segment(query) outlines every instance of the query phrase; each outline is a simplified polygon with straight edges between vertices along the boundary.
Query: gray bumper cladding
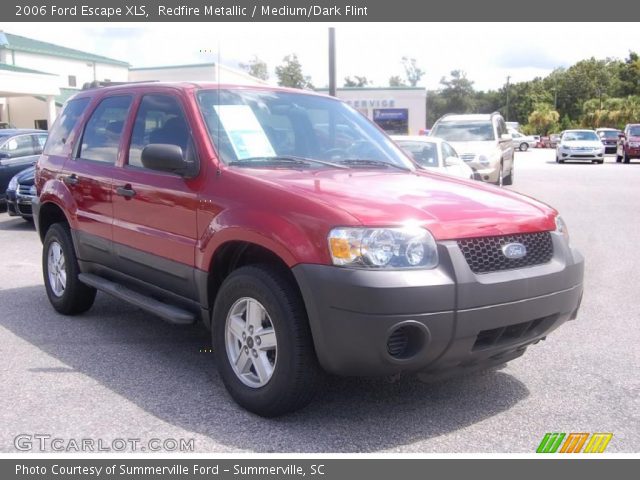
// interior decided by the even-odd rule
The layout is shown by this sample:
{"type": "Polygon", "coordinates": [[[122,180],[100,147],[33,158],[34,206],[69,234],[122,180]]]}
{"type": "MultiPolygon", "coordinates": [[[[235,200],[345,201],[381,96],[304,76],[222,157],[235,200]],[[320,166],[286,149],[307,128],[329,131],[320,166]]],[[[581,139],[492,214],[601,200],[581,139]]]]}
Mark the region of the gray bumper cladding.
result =
{"type": "Polygon", "coordinates": [[[456,242],[443,242],[439,244],[440,265],[434,270],[376,271],[304,264],[294,267],[293,271],[301,290],[308,313],[316,350],[322,366],[329,372],[344,375],[387,375],[403,371],[419,371],[437,375],[456,370],[469,370],[501,363],[520,356],[529,345],[538,341],[577,313],[582,295],[583,259],[579,252],[570,248],[561,236],[553,233],[554,255],[549,263],[493,273],[473,274],[456,242]]]}

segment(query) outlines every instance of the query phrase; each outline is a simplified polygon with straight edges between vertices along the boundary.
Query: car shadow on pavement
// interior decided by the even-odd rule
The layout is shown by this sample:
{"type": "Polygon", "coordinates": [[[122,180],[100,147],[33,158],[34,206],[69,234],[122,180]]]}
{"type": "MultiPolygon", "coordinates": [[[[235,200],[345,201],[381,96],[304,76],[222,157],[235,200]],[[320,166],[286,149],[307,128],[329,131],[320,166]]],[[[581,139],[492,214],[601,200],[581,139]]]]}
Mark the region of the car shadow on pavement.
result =
{"type": "Polygon", "coordinates": [[[13,217],[8,221],[4,221],[0,222],[0,230],[7,231],[33,231],[35,234],[35,228],[33,223],[25,220],[20,217],[13,217]]]}
{"type": "MultiPolygon", "coordinates": [[[[204,327],[179,327],[167,324],[135,308],[100,293],[91,311],[75,318],[57,315],[49,305],[42,285],[0,290],[0,304],[5,312],[0,318],[0,325],[27,342],[64,364],[43,365],[12,374],[24,375],[24,381],[29,382],[29,375],[51,375],[51,382],[64,382],[68,372],[78,372],[89,377],[123,398],[166,423],[209,438],[231,451],[286,452],[377,452],[448,434],[506,411],[528,396],[528,389],[518,379],[502,371],[493,370],[430,384],[423,383],[412,376],[395,381],[376,378],[330,378],[312,403],[301,411],[275,419],[263,419],[238,407],[229,396],[216,372],[208,332],[204,327]],[[34,316],[25,315],[29,311],[41,312],[34,316]]],[[[127,425],[118,426],[118,417],[111,417],[114,434],[120,433],[127,425]]],[[[92,395],[96,392],[77,392],[78,395],[92,395]]]]}

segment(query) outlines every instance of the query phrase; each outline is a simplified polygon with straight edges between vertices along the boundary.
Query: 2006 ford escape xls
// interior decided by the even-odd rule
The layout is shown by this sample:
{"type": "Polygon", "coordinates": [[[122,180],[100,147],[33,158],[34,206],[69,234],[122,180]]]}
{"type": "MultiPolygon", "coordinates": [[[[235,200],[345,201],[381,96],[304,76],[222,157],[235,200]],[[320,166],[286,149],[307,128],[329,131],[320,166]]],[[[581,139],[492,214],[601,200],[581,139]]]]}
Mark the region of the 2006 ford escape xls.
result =
{"type": "Polygon", "coordinates": [[[152,83],[123,85],[85,90],[69,100],[53,128],[37,166],[35,216],[43,247],[43,272],[48,297],[57,312],[77,315],[90,308],[99,289],[177,324],[189,324],[201,319],[211,330],[217,368],[232,397],[246,409],[268,417],[296,410],[311,400],[322,371],[343,375],[387,375],[405,371],[436,373],[476,369],[508,361],[576,315],[582,295],[583,259],[570,245],[566,226],[553,208],[500,188],[432,173],[415,166],[387,136],[354,109],[333,98],[294,90],[185,83],[173,84],[152,83]]]}

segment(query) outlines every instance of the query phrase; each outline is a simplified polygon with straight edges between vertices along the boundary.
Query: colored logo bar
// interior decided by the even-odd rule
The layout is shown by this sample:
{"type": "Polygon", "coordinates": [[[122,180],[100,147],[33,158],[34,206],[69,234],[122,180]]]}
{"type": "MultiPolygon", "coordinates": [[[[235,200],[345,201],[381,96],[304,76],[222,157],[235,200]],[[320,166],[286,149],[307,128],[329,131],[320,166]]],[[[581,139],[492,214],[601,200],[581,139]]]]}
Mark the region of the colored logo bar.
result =
{"type": "Polygon", "coordinates": [[[535,453],[603,453],[607,447],[613,435],[612,433],[605,433],[599,432],[591,434],[589,433],[564,433],[556,432],[554,433],[546,433],[538,447],[535,453]]]}

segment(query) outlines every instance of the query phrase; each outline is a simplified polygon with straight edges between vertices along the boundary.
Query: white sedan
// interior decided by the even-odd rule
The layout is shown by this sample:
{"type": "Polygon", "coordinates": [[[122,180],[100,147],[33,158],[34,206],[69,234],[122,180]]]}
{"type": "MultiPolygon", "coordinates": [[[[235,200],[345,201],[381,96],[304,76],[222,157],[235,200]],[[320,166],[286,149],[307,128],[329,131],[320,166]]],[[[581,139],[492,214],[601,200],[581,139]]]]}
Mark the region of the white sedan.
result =
{"type": "Polygon", "coordinates": [[[567,130],[563,132],[560,141],[556,148],[556,163],[563,163],[566,161],[584,161],[602,164],[604,161],[605,148],[596,132],[592,130],[567,130]]]}
{"type": "Polygon", "coordinates": [[[512,140],[513,146],[521,151],[525,151],[529,149],[535,147],[539,140],[532,136],[525,135],[519,132],[514,130],[510,130],[509,132],[512,136],[512,140]]]}
{"type": "Polygon", "coordinates": [[[423,136],[390,136],[394,141],[422,167],[431,168],[443,173],[467,179],[473,179],[475,178],[473,169],[466,164],[458,155],[454,148],[448,143],[440,138],[423,136]]]}

